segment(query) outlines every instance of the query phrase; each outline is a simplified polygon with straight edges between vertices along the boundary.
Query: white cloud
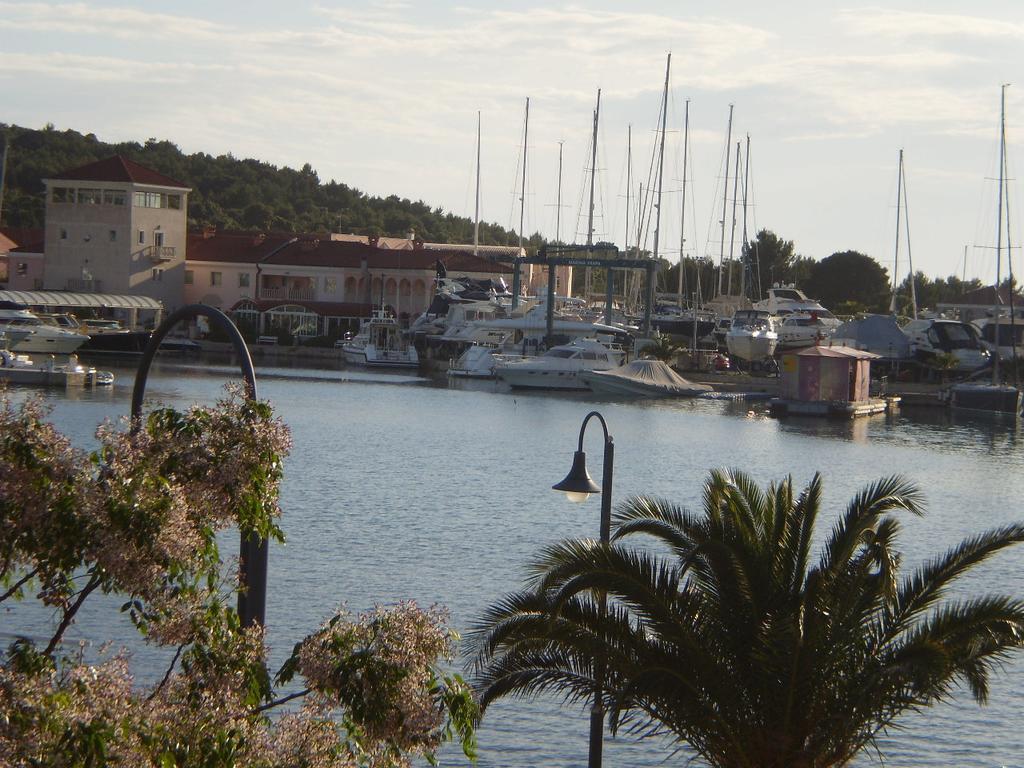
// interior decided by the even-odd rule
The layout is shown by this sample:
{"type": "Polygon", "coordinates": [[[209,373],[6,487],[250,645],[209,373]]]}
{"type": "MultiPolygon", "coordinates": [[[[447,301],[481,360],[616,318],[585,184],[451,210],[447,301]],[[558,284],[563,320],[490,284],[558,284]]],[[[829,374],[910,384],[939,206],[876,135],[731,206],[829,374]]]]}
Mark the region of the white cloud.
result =
{"type": "Polygon", "coordinates": [[[953,14],[924,13],[873,7],[840,11],[838,21],[852,34],[864,36],[898,38],[927,37],[941,38],[954,37],[962,41],[969,38],[986,39],[998,38],[1024,39],[1024,24],[1011,20],[953,14]]]}

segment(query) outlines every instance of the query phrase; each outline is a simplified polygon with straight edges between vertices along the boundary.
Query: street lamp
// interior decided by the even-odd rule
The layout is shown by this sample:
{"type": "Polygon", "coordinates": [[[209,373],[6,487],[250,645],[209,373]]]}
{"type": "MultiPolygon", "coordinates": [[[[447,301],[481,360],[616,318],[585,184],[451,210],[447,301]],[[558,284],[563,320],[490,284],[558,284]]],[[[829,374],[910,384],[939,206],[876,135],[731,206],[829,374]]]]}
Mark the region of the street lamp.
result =
{"type": "MultiPolygon", "coordinates": [[[[583,502],[595,493],[601,493],[600,542],[607,545],[610,539],[611,503],[614,450],[614,443],[603,417],[597,410],[586,414],[580,429],[578,447],[574,455],[572,467],[566,477],[551,488],[565,493],[572,502],[583,502]],[[586,469],[586,455],[583,449],[584,434],[588,423],[594,416],[600,421],[604,434],[604,448],[602,482],[600,487],[592,479],[586,469]]],[[[594,703],[591,711],[588,768],[600,768],[602,761],[603,735],[603,706],[601,701],[604,676],[604,664],[598,661],[594,671],[597,684],[594,703]]],[[[605,616],[607,609],[607,596],[601,591],[598,601],[600,616],[605,616]]]]}

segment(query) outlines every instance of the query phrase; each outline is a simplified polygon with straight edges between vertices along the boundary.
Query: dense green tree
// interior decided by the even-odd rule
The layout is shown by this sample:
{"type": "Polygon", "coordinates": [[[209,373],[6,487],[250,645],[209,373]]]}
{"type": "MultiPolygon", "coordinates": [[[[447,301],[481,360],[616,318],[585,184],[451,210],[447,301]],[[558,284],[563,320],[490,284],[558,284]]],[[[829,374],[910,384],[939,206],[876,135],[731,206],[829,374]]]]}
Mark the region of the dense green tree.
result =
{"type": "Polygon", "coordinates": [[[855,251],[836,252],[815,264],[805,287],[807,292],[835,311],[840,311],[840,305],[851,302],[868,311],[883,312],[888,309],[890,288],[886,269],[869,256],[855,251]]]}
{"type": "Polygon", "coordinates": [[[766,229],[760,229],[755,239],[746,244],[743,250],[743,257],[747,270],[748,296],[755,301],[767,296],[767,289],[777,282],[787,283],[792,282],[791,270],[796,258],[794,243],[790,240],[784,240],[774,233],[766,229]]]}
{"type": "Polygon", "coordinates": [[[991,595],[972,597],[952,587],[958,578],[1000,550],[1024,540],[1024,525],[1018,524],[974,536],[901,578],[897,512],[921,513],[918,489],[897,477],[881,480],[857,494],[823,540],[814,534],[823,499],[820,475],[797,495],[789,478],[764,490],[742,473],[715,471],[704,486],[702,514],[650,497],[632,498],[617,511],[611,544],[576,539],[547,547],[534,564],[528,589],[508,596],[491,608],[472,636],[477,684],[484,708],[499,697],[553,693],[578,702],[599,700],[613,729],[625,728],[643,736],[669,736],[690,747],[706,765],[728,768],[825,768],[847,765],[904,715],[950,698],[957,690],[966,690],[981,704],[988,699],[990,673],[1024,644],[1024,602],[1017,598],[991,595]],[[822,541],[820,556],[812,559],[812,543],[822,541]]]}
{"type": "MultiPolygon", "coordinates": [[[[298,232],[344,231],[358,234],[403,237],[411,230],[426,241],[471,243],[474,222],[419,202],[393,196],[373,198],[334,179],[323,184],[309,162],[297,170],[250,159],[238,159],[229,154],[216,157],[205,153],[184,154],[173,142],[151,138],[144,142],[104,143],[92,134],[83,135],[75,131],[57,131],[50,126],[38,131],[0,123],[0,145],[5,137],[11,140],[1,224],[11,226],[42,227],[45,209],[43,180],[59,173],[118,153],[190,186],[188,219],[190,226],[214,225],[224,230],[241,228],[298,232]]],[[[510,245],[519,241],[516,234],[493,223],[481,223],[480,236],[482,244],[510,245]]],[[[537,232],[524,241],[529,251],[535,251],[544,241],[537,232]]]]}

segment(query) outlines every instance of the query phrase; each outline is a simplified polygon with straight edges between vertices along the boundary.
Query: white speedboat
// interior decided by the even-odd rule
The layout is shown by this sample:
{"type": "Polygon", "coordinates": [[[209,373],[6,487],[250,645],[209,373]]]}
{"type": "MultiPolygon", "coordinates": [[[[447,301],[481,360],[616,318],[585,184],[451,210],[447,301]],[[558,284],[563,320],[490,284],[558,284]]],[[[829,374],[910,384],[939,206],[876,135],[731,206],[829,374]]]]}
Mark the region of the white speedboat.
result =
{"type": "Polygon", "coordinates": [[[11,350],[22,353],[60,354],[66,355],[74,352],[89,339],[88,335],[49,324],[28,310],[26,306],[8,302],[0,302],[0,330],[30,333],[19,341],[11,344],[11,350]]]}
{"type": "Polygon", "coordinates": [[[497,378],[516,388],[583,390],[588,388],[580,377],[580,372],[592,370],[605,370],[618,367],[624,358],[624,350],[609,347],[595,339],[581,338],[567,344],[555,346],[538,356],[529,358],[510,360],[499,360],[493,369],[497,378]]]}
{"type": "Polygon", "coordinates": [[[417,350],[404,336],[396,318],[381,310],[377,310],[356,336],[342,344],[343,353],[347,362],[373,368],[416,368],[420,365],[417,350]]]}
{"type": "Polygon", "coordinates": [[[758,362],[771,357],[777,348],[779,337],[774,328],[772,317],[766,310],[737,310],[733,317],[732,323],[726,335],[726,344],[730,355],[749,362],[758,362]]]}
{"type": "Polygon", "coordinates": [[[691,382],[680,376],[665,363],[659,360],[641,359],[615,369],[583,371],[578,376],[594,392],[602,395],[640,397],[694,397],[714,390],[710,385],[691,382]]]}
{"type": "Polygon", "coordinates": [[[824,342],[831,338],[837,328],[841,325],[841,321],[826,311],[823,316],[817,312],[803,313],[792,313],[783,317],[780,323],[775,324],[778,335],[778,350],[785,350],[799,349],[824,342]]]}

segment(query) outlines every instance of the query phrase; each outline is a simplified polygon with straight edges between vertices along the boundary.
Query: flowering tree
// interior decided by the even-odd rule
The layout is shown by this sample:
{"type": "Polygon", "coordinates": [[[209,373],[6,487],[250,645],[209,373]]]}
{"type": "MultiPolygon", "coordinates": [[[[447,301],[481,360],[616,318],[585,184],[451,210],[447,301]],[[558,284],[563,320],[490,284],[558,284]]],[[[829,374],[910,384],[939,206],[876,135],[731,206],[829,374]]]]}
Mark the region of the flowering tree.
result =
{"type": "Polygon", "coordinates": [[[253,767],[404,766],[417,754],[430,760],[441,743],[458,738],[467,757],[474,759],[476,704],[463,680],[438,668],[453,657],[455,637],[441,609],[422,610],[410,602],[356,616],[340,612],[298,644],[276,677],[269,676],[262,627],[242,627],[231,602],[238,574],[227,577],[216,539],[217,532],[234,525],[244,534],[280,541],[278,488],[291,437],[269,407],[232,391],[214,407],[152,411],[143,428],[131,433],[105,426],[98,431],[99,448],[89,454],[74,448],[50,423],[36,400],[17,406],[0,399],[0,594],[0,602],[32,598],[55,610],[52,633],[44,645],[19,638],[0,659],[0,765],[253,767]],[[123,608],[146,642],[175,649],[172,661],[158,683],[144,687],[133,684],[128,651],[102,654],[99,662],[66,650],[63,637],[89,596],[98,592],[125,596],[123,608]],[[302,690],[283,695],[276,688],[304,679],[302,690]],[[272,710],[287,703],[286,714],[271,718],[272,710]]]}

